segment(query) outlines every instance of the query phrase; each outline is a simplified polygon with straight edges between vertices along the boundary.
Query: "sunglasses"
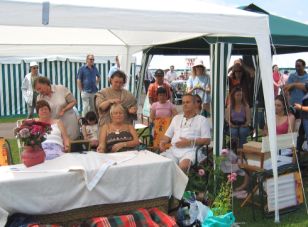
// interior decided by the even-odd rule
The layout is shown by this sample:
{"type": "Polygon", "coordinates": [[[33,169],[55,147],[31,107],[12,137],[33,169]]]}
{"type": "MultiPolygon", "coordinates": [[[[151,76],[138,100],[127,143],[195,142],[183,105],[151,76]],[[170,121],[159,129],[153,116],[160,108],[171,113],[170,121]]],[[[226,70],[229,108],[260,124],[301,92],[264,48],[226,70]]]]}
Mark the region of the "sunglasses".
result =
{"type": "Polygon", "coordinates": [[[31,67],[34,69],[38,69],[38,67],[31,67]]]}
{"type": "Polygon", "coordinates": [[[89,60],[94,61],[96,59],[92,58],[89,58],[89,60]]]}

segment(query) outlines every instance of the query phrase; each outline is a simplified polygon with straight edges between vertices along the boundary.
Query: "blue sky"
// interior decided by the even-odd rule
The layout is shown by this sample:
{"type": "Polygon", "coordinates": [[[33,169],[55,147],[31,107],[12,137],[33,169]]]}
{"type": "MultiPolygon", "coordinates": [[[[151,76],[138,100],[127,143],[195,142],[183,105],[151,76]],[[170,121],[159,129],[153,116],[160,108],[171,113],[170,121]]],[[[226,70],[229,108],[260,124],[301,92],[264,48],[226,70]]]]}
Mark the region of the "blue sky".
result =
{"type": "Polygon", "coordinates": [[[308,5],[308,1],[304,0],[202,0],[200,1],[211,2],[215,4],[226,5],[226,6],[235,7],[245,5],[249,5],[247,4],[253,3],[263,9],[273,14],[291,19],[303,22],[308,24],[308,11],[307,13],[308,5]]]}
{"type": "MultiPolygon", "coordinates": [[[[270,12],[272,14],[302,22],[308,24],[308,0],[198,0],[201,1],[208,2],[220,5],[223,5],[235,8],[236,7],[246,5],[253,3],[266,11],[270,12]]],[[[185,68],[186,65],[185,60],[186,57],[156,56],[155,55],[150,65],[150,68],[168,68],[172,64],[174,64],[176,68],[185,68]]],[[[308,52],[303,52],[305,53],[300,53],[284,55],[278,55],[273,57],[273,64],[278,64],[279,67],[294,67],[295,60],[301,58],[308,62],[308,52]]],[[[204,62],[207,67],[209,67],[209,57],[200,57],[204,62]]],[[[189,58],[193,58],[197,56],[189,56],[189,58]]],[[[234,56],[231,60],[232,62],[234,58],[239,58],[234,56]]]]}

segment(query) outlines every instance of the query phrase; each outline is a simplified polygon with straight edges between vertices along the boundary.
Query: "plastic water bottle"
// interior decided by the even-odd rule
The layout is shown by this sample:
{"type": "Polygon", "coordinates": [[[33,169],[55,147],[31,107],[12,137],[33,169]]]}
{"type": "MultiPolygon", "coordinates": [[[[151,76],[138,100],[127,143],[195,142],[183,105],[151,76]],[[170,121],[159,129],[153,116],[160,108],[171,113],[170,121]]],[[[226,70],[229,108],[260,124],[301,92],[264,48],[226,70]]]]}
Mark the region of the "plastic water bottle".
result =
{"type": "Polygon", "coordinates": [[[190,214],[189,214],[190,212],[188,207],[184,207],[183,209],[184,217],[183,222],[183,226],[189,226],[191,225],[190,218],[190,214]]]}
{"type": "Polygon", "coordinates": [[[197,219],[199,212],[198,208],[197,203],[195,200],[194,202],[190,204],[190,208],[189,212],[190,218],[190,224],[193,224],[197,219]]]}

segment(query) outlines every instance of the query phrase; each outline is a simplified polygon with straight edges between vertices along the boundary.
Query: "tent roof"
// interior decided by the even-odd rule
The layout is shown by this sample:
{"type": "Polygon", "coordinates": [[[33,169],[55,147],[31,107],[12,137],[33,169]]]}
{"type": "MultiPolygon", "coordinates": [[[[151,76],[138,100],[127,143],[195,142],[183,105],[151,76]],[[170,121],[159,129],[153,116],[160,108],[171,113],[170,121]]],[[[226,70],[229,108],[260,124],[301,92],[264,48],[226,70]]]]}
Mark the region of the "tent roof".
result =
{"type": "MultiPolygon", "coordinates": [[[[292,53],[308,51],[308,25],[295,21],[268,13],[268,12],[253,4],[249,4],[251,5],[238,7],[241,9],[269,16],[269,22],[272,41],[274,48],[272,50],[273,54],[275,49],[276,53],[279,54],[292,53]]],[[[257,54],[257,49],[255,45],[255,39],[244,37],[237,37],[221,36],[217,37],[213,34],[208,35],[176,43],[165,44],[152,47],[150,51],[151,54],[176,55],[203,55],[209,53],[209,43],[220,42],[229,42],[234,44],[232,52],[234,54],[257,54]]]]}
{"type": "Polygon", "coordinates": [[[292,20],[282,17],[271,14],[262,9],[254,4],[249,5],[240,7],[241,9],[252,12],[266,14],[269,16],[269,20],[271,35],[275,46],[282,45],[280,46],[285,46],[289,45],[292,52],[292,46],[304,47],[308,47],[308,25],[297,21],[292,20]]]}
{"type": "Polygon", "coordinates": [[[253,37],[257,35],[263,35],[267,23],[267,16],[215,5],[196,0],[188,1],[180,0],[170,6],[163,0],[150,1],[136,0],[131,1],[119,0],[94,0],[90,1],[82,0],[71,1],[59,0],[50,0],[49,10],[45,10],[49,15],[48,25],[42,25],[42,18],[43,0],[1,0],[0,5],[0,29],[1,33],[0,40],[0,55],[5,56],[25,56],[59,54],[83,55],[88,52],[92,52],[98,55],[116,55],[127,54],[128,46],[131,52],[135,52],[150,46],[175,42],[210,34],[216,35],[227,34],[231,36],[240,36],[253,37]],[[241,29],[233,29],[232,24],[238,24],[241,29]]]}

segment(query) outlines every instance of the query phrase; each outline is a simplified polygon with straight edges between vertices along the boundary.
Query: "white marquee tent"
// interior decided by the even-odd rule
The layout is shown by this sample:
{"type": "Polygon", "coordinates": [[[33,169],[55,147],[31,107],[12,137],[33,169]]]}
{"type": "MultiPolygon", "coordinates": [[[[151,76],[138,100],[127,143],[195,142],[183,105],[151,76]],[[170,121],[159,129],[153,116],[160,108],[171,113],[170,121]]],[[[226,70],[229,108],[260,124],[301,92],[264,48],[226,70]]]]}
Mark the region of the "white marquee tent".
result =
{"type": "MultiPolygon", "coordinates": [[[[264,15],[251,13],[236,9],[213,5],[205,2],[194,0],[185,1],[181,0],[176,1],[114,0],[94,0],[90,1],[82,0],[51,0],[45,4],[40,0],[21,0],[17,1],[4,0],[0,2],[0,56],[33,56],[63,54],[83,56],[86,52],[92,52],[101,56],[106,55],[110,56],[121,55],[122,59],[122,68],[128,70],[132,54],[153,45],[179,41],[204,35],[253,37],[257,41],[260,64],[261,77],[268,82],[263,83],[264,97],[273,97],[271,69],[270,36],[268,17],[264,15]]],[[[267,98],[265,103],[269,125],[270,144],[275,179],[277,180],[275,125],[275,116],[273,110],[274,103],[273,99],[267,98]]],[[[275,222],[279,221],[277,197],[276,203],[275,222]]],[[[275,190],[277,196],[278,190],[276,185],[275,190]]]]}

